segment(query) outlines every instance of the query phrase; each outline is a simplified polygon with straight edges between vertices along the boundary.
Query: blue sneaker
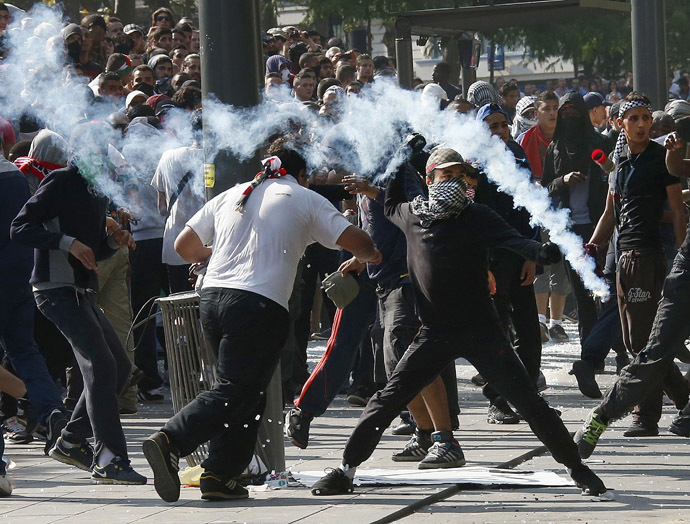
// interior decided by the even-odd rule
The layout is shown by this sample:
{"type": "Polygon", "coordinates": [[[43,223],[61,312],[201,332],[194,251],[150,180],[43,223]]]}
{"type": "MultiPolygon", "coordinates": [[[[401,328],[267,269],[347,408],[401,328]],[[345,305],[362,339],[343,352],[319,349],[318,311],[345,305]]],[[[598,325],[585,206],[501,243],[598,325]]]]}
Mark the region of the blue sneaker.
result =
{"type": "Polygon", "coordinates": [[[123,484],[142,485],[147,483],[147,478],[135,472],[131,465],[129,460],[119,457],[115,457],[109,463],[102,467],[94,465],[91,478],[93,483],[98,484],[123,484]]]}
{"type": "Polygon", "coordinates": [[[87,441],[80,445],[69,447],[60,435],[48,453],[50,457],[62,463],[74,466],[85,471],[91,471],[92,469],[94,454],[91,446],[87,441]]]}

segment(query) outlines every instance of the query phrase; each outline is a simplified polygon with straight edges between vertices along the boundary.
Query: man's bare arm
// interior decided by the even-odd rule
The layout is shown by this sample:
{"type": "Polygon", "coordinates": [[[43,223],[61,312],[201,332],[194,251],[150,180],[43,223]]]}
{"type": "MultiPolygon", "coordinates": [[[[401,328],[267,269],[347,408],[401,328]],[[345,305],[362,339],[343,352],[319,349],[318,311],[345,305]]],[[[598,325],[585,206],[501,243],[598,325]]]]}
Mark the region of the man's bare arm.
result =
{"type": "Polygon", "coordinates": [[[209,258],[212,252],[211,248],[206,247],[193,229],[188,226],[186,226],[176,239],[174,245],[175,250],[186,262],[193,263],[203,262],[209,258]]]}

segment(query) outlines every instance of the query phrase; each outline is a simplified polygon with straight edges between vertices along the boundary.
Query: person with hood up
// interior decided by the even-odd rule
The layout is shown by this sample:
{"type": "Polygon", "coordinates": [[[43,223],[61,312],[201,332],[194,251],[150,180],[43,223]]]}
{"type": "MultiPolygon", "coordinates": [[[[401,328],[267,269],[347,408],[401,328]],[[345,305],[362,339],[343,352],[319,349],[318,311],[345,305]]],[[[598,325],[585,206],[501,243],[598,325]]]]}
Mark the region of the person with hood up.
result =
{"type": "Polygon", "coordinates": [[[536,96],[530,95],[522,98],[517,102],[515,115],[511,130],[511,135],[513,139],[518,140],[519,137],[537,124],[537,110],[535,106],[536,96]]]}
{"type": "MultiPolygon", "coordinates": [[[[548,188],[551,197],[558,203],[558,208],[570,209],[571,230],[583,239],[583,244],[591,237],[595,226],[604,210],[608,190],[607,175],[591,157],[592,152],[597,149],[602,149],[607,155],[611,149],[607,139],[594,131],[583,96],[576,92],[569,92],[561,98],[553,140],[547,149],[543,164],[542,185],[548,188]]],[[[576,272],[569,266],[571,281],[578,309],[578,323],[580,340],[585,341],[597,319],[597,312],[594,300],[576,272]]]]}
{"type": "Polygon", "coordinates": [[[129,359],[112,326],[96,303],[98,280],[96,261],[112,256],[121,245],[135,247],[131,234],[118,228],[110,233],[106,232],[106,212],[108,201],[99,190],[107,177],[113,177],[107,160],[112,131],[106,123],[90,122],[77,127],[71,137],[72,158],[68,167],[53,171],[24,206],[11,224],[11,239],[35,248],[35,262],[31,278],[37,307],[70,341],[84,380],[84,390],[69,421],[49,453],[52,458],[90,472],[93,483],[120,484],[146,484],[146,478],[134,471],[128,458],[125,438],[118,412],[118,395],[128,381],[131,369],[129,359]],[[92,435],[96,441],[94,449],[87,441],[92,435]]]}
{"type": "Polygon", "coordinates": [[[13,162],[25,176],[29,184],[29,188],[32,195],[35,193],[39,185],[47,175],[54,170],[64,168],[68,162],[68,157],[69,145],[60,135],[47,129],[43,129],[33,139],[27,156],[19,157],[13,162]]]}

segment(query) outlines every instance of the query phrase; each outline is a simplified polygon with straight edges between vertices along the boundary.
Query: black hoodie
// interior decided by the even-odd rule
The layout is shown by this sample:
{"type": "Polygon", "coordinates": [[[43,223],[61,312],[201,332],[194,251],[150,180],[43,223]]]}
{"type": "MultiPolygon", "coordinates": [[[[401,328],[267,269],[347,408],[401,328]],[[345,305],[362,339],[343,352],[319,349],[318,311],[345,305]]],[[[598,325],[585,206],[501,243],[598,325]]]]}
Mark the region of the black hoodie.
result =
{"type": "Polygon", "coordinates": [[[571,91],[561,98],[554,137],[546,152],[541,183],[548,188],[550,194],[557,203],[559,208],[570,208],[570,188],[564,181],[564,176],[573,171],[579,171],[589,177],[589,187],[588,206],[591,223],[595,226],[604,210],[608,188],[607,176],[591,158],[591,153],[596,149],[601,149],[608,155],[612,149],[610,143],[606,138],[595,132],[590,120],[588,110],[581,94],[571,91]],[[566,135],[562,114],[566,103],[579,111],[580,117],[576,129],[566,135]]]}

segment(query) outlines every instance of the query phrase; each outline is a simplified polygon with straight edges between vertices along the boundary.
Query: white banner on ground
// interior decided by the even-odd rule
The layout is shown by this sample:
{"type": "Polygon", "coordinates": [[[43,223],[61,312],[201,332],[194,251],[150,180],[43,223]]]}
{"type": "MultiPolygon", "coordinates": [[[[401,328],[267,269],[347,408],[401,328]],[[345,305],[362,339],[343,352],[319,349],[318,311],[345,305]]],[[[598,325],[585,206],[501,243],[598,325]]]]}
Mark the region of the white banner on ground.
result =
{"type": "MultiPolygon", "coordinates": [[[[480,486],[495,486],[510,487],[532,486],[549,487],[574,486],[573,481],[549,471],[531,470],[500,469],[479,467],[465,467],[433,470],[420,470],[414,469],[404,470],[382,469],[358,469],[353,483],[358,486],[373,485],[423,485],[460,484],[474,484],[480,486]]],[[[305,486],[310,487],[324,475],[323,471],[293,471],[292,475],[294,479],[305,486]]]]}

